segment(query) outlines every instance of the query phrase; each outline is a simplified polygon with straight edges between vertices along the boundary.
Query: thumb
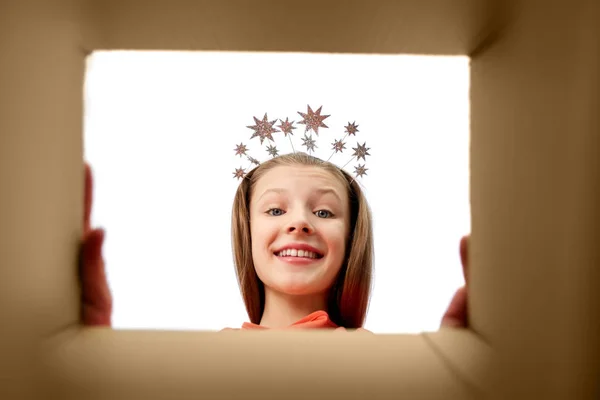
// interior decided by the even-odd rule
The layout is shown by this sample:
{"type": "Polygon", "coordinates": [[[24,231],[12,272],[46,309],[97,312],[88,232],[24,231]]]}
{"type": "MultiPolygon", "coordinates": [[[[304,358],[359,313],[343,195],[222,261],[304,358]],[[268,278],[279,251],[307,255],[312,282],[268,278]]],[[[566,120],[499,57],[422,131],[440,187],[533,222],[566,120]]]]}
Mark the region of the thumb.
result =
{"type": "Polygon", "coordinates": [[[443,316],[441,324],[442,327],[461,327],[465,328],[468,327],[467,296],[466,286],[459,288],[453,297],[448,308],[443,316]]]}

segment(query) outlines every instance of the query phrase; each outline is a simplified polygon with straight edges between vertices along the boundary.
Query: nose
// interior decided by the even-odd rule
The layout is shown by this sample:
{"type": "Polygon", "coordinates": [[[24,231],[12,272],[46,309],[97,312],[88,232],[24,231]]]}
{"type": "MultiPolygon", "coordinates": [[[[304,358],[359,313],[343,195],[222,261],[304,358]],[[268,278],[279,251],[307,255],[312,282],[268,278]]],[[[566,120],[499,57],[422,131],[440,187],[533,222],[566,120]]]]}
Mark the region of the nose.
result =
{"type": "Polygon", "coordinates": [[[312,234],[314,231],[314,229],[305,216],[301,215],[302,216],[296,216],[287,224],[286,229],[286,233],[295,233],[312,234]]]}

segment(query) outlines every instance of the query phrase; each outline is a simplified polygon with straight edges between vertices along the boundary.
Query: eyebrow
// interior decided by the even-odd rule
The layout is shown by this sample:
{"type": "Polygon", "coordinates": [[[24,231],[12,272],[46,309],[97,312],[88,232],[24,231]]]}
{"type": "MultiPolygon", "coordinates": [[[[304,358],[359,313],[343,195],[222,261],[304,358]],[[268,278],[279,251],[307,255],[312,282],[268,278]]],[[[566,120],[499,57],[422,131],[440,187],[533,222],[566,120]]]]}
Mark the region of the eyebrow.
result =
{"type": "MultiPolygon", "coordinates": [[[[321,189],[317,189],[312,193],[316,193],[322,196],[326,194],[333,194],[340,202],[342,201],[340,197],[334,189],[330,188],[319,188],[321,189]]],[[[286,189],[280,188],[270,188],[272,189],[267,189],[259,198],[259,200],[267,194],[271,192],[277,193],[280,194],[284,194],[288,192],[286,189]]]]}

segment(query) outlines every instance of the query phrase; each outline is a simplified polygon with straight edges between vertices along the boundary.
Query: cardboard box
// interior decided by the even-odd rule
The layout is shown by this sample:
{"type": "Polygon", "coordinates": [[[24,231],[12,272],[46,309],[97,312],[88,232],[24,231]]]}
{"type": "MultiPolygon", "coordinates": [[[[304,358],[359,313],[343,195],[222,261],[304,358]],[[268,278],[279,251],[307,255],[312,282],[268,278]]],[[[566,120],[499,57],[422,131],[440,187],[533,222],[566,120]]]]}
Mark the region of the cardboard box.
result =
{"type": "Polygon", "coordinates": [[[1,0],[0,7],[0,333],[0,398],[89,399],[257,398],[424,399],[593,399],[600,393],[600,297],[597,284],[600,280],[600,3],[596,0],[494,0],[368,0],[279,0],[1,0]],[[469,298],[471,329],[444,329],[430,335],[336,335],[326,332],[284,333],[237,333],[129,332],[79,327],[79,292],[76,270],[82,215],[83,172],[82,145],[83,88],[86,56],[98,49],[288,51],[346,53],[404,53],[472,56],[471,108],[472,112],[471,169],[472,232],[469,298]]]}

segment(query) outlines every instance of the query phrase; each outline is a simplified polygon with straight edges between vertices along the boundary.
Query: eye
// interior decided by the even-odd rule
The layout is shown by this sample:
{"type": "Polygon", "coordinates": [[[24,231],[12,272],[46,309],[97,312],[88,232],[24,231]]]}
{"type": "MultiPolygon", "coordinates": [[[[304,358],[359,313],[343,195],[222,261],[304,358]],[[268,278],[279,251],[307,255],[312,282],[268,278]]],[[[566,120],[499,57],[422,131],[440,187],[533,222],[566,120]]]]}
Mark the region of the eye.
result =
{"type": "Polygon", "coordinates": [[[320,218],[331,218],[333,215],[330,211],[326,210],[319,210],[314,214],[320,218]]]}
{"type": "Polygon", "coordinates": [[[284,214],[284,211],[278,208],[272,208],[268,210],[267,213],[268,214],[272,216],[279,216],[284,214]]]}

